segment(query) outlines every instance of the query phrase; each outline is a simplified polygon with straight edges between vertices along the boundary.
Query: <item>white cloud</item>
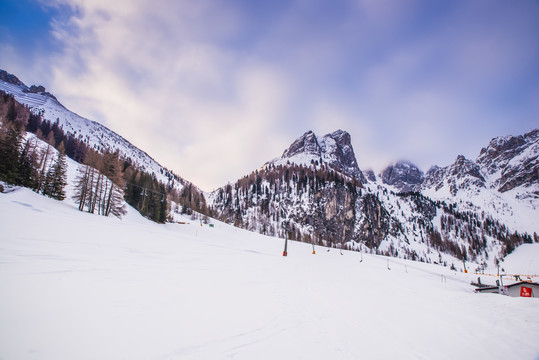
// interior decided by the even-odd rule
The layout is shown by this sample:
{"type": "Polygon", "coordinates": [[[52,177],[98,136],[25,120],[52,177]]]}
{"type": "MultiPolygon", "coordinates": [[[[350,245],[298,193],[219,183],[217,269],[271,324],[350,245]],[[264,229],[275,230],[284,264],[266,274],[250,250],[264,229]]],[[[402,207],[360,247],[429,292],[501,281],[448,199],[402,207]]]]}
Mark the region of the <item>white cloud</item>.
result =
{"type": "Polygon", "coordinates": [[[64,51],[53,58],[51,65],[55,92],[67,107],[103,123],[149,153],[158,161],[205,189],[211,189],[249,172],[282,151],[284,142],[279,125],[289,97],[287,79],[277,68],[259,61],[248,61],[232,49],[219,44],[235,35],[238,31],[237,14],[232,10],[206,2],[106,1],[69,1],[57,0],[56,4],[70,4],[79,16],[71,17],[69,23],[54,23],[55,35],[65,46],[64,51]],[[261,142],[271,137],[273,142],[261,142]]]}

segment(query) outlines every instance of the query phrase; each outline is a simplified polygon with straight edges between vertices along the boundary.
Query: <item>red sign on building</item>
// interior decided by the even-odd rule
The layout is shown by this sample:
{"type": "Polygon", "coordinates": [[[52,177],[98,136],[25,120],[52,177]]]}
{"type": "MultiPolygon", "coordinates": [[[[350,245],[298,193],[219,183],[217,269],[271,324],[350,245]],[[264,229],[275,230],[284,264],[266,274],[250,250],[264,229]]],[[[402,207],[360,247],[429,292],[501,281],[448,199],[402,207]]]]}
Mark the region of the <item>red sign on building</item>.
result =
{"type": "Polygon", "coordinates": [[[532,288],[528,287],[522,286],[520,296],[523,297],[531,297],[532,295],[532,288]]]}

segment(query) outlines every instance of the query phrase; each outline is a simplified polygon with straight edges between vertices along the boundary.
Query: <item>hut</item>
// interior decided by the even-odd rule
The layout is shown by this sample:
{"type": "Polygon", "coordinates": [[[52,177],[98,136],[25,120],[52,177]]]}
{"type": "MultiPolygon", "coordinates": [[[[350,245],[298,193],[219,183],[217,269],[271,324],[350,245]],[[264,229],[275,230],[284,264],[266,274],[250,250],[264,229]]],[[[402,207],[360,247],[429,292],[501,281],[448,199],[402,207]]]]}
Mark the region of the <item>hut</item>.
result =
{"type": "Polygon", "coordinates": [[[539,284],[534,282],[528,282],[523,281],[504,286],[500,286],[484,287],[475,289],[475,293],[497,293],[514,297],[539,297],[539,284]]]}

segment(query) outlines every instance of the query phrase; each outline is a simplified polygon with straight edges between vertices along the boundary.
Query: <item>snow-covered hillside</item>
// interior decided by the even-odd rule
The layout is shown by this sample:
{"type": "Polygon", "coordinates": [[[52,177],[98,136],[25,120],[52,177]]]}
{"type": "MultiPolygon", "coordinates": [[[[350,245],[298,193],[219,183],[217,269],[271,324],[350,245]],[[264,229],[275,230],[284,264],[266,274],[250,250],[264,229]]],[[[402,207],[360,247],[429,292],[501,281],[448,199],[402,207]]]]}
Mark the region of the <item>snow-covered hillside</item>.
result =
{"type": "MultiPolygon", "coordinates": [[[[23,189],[0,194],[0,289],[0,359],[224,359],[351,359],[366,358],[389,359],[445,359],[504,358],[535,359],[539,354],[539,307],[537,298],[513,298],[492,294],[475,294],[469,283],[478,276],[451,271],[445,267],[352,252],[316,248],[314,256],[311,245],[289,241],[287,258],[282,256],[283,241],[245,231],[217,222],[211,227],[185,219],[189,224],[160,225],[147,221],[131,208],[124,220],[80,213],[70,201],[58,202],[23,189]]],[[[527,270],[539,272],[539,264],[526,259],[527,270]]],[[[506,271],[511,272],[509,260],[521,265],[516,251],[507,261],[506,271]]],[[[494,283],[494,278],[482,276],[483,283],[494,283]]]]}
{"type": "Polygon", "coordinates": [[[465,265],[472,269],[494,266],[507,254],[520,244],[538,241],[539,228],[536,192],[539,182],[533,174],[537,161],[537,137],[535,131],[513,140],[492,141],[489,150],[482,151],[491,167],[501,157],[506,160],[499,165],[504,168],[519,169],[515,188],[502,192],[490,185],[495,180],[485,172],[487,168],[460,155],[452,166],[432,168],[425,176],[413,163],[402,161],[387,168],[377,177],[370,171],[366,180],[358,167],[348,134],[340,130],[319,138],[311,130],[294,141],[281,157],[268,162],[264,166],[234,183],[214,191],[207,198],[215,216],[222,220],[252,231],[302,241],[358,250],[365,247],[371,251],[403,258],[442,264],[464,270],[465,265]],[[523,191],[529,196],[520,196],[523,191]]]}
{"type": "Polygon", "coordinates": [[[17,84],[0,80],[0,90],[13,95],[17,101],[31,108],[33,112],[41,114],[42,118],[53,123],[57,121],[67,135],[69,134],[82,141],[87,145],[92,148],[99,151],[104,150],[108,150],[113,152],[117,150],[121,153],[123,157],[127,158],[140,169],[150,174],[155,174],[156,178],[165,184],[173,182],[175,187],[180,191],[184,185],[185,181],[159,164],[145,152],[135,146],[121,136],[99,123],[82,117],[75,113],[65,108],[55,97],[48,93],[44,92],[29,92],[29,88],[20,81],[15,81],[17,84]]]}
{"type": "Polygon", "coordinates": [[[433,199],[450,201],[457,204],[462,211],[481,211],[505,224],[512,231],[527,232],[531,234],[535,232],[539,233],[539,159],[539,130],[535,129],[526,134],[518,136],[505,136],[492,139],[487,147],[483,148],[475,161],[459,156],[453,164],[443,168],[438,168],[428,173],[420,189],[422,193],[433,199]]]}

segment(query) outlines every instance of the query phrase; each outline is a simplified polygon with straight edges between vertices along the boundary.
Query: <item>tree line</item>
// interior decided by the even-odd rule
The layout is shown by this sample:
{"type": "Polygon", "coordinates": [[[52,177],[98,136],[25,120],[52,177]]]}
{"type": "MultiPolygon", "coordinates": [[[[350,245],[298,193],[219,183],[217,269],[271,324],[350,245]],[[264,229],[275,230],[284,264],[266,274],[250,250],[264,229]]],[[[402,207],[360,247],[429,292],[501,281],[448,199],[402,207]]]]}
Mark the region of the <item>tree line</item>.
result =
{"type": "Polygon", "coordinates": [[[10,184],[28,187],[36,192],[58,200],[65,199],[65,188],[67,180],[67,167],[64,143],[60,142],[54,151],[50,138],[45,148],[39,147],[37,138],[31,137],[25,138],[25,128],[30,120],[34,115],[25,107],[14,100],[13,96],[0,92],[0,180],[10,184]]]}
{"type": "MultiPolygon", "coordinates": [[[[155,175],[137,169],[128,158],[122,158],[118,152],[112,152],[107,149],[97,150],[89,146],[86,142],[70,133],[65,133],[58,121],[53,123],[42,119],[42,114],[33,112],[27,107],[16,101],[13,95],[0,91],[0,180],[10,184],[28,187],[39,193],[61,200],[65,199],[66,173],[67,169],[66,156],[79,163],[78,174],[75,183],[74,199],[78,205],[79,210],[106,216],[112,215],[120,217],[125,213],[124,200],[150,219],[157,222],[166,222],[169,209],[168,202],[169,192],[173,189],[174,181],[184,182],[181,178],[169,171],[165,174],[169,180],[168,186],[157,180],[155,175]],[[36,137],[44,141],[48,145],[44,149],[39,146],[36,137]],[[27,132],[37,135],[24,140],[27,132]]],[[[201,203],[202,193],[196,188],[191,190],[190,200],[183,202],[190,205],[193,198],[198,200],[191,204],[195,206],[201,203]]],[[[205,202],[196,209],[206,211],[205,202]]]]}

